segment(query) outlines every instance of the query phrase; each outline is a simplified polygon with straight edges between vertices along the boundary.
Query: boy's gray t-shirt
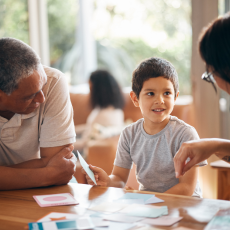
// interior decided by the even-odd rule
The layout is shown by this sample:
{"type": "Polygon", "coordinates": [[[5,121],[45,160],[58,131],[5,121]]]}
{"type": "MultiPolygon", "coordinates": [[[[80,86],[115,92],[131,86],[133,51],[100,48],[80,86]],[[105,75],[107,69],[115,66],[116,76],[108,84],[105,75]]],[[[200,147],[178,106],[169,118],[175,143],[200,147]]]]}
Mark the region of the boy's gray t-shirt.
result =
{"type": "MultiPolygon", "coordinates": [[[[132,163],[136,164],[136,175],[138,183],[140,184],[139,189],[143,191],[164,192],[179,183],[179,179],[175,177],[175,171],[173,159],[183,142],[200,139],[194,128],[176,117],[171,116],[169,121],[165,128],[155,135],[150,135],[146,133],[143,127],[144,119],[141,119],[125,128],[122,132],[119,141],[114,165],[124,168],[131,169],[132,163]]],[[[193,196],[202,197],[202,193],[198,181],[193,196]]],[[[198,165],[203,166],[207,164],[205,160],[198,165]]]]}

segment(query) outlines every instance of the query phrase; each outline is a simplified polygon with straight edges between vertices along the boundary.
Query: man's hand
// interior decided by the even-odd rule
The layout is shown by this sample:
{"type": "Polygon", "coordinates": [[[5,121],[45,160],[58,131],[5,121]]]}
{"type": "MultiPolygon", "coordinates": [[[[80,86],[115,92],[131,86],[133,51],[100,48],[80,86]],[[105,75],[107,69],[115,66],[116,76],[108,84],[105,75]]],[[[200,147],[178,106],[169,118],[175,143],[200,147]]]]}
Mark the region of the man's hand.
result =
{"type": "MultiPolygon", "coordinates": [[[[106,172],[102,169],[98,167],[90,165],[89,164],[89,168],[93,171],[97,185],[105,186],[107,187],[110,181],[110,179],[106,172]]],[[[86,173],[82,167],[82,173],[85,174],[88,184],[93,185],[94,185],[94,183],[86,173]]]]}
{"type": "Polygon", "coordinates": [[[47,175],[49,183],[49,185],[60,185],[67,184],[71,179],[74,172],[75,165],[76,159],[75,155],[72,152],[73,148],[73,144],[69,146],[64,148],[61,151],[51,158],[46,167],[47,171],[47,175]]]}
{"type": "Polygon", "coordinates": [[[205,160],[210,157],[214,152],[215,154],[216,145],[212,139],[200,139],[202,140],[198,140],[186,142],[182,144],[180,148],[176,154],[174,158],[174,162],[176,177],[179,178],[179,177],[184,175],[186,171],[187,171],[195,165],[205,160]],[[190,158],[190,161],[186,164],[187,157],[188,158],[190,158]]]}
{"type": "Polygon", "coordinates": [[[52,185],[60,185],[67,184],[72,177],[74,170],[75,165],[73,161],[74,161],[74,156],[72,152],[73,148],[72,144],[67,146],[63,148],[49,160],[46,166],[39,168],[40,167],[31,168],[31,165],[27,165],[30,166],[26,168],[18,167],[8,167],[0,166],[0,190],[24,189],[28,188],[49,186],[52,185]]]}

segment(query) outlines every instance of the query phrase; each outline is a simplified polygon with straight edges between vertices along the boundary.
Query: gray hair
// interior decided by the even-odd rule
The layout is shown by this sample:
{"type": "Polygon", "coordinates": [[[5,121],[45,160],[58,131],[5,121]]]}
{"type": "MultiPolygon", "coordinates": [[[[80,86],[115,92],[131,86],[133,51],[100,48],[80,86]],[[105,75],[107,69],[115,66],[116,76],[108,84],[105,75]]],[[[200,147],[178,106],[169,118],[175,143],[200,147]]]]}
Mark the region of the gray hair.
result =
{"type": "Polygon", "coordinates": [[[40,59],[39,57],[32,48],[23,42],[19,40],[12,38],[1,38],[0,41],[0,90],[9,95],[18,87],[20,80],[29,76],[36,70],[37,70],[40,63],[40,59]]]}

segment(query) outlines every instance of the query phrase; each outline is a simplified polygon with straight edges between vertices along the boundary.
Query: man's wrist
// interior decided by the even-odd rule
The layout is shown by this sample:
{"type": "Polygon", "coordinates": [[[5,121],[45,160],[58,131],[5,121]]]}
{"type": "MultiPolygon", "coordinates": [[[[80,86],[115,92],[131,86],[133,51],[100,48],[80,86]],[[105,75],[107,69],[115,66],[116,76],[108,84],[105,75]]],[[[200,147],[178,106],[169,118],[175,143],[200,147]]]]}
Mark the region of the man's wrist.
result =
{"type": "Polygon", "coordinates": [[[55,183],[55,170],[52,169],[52,167],[46,167],[41,169],[45,170],[44,171],[44,176],[45,174],[44,179],[44,185],[42,186],[47,186],[54,185],[55,183]]]}

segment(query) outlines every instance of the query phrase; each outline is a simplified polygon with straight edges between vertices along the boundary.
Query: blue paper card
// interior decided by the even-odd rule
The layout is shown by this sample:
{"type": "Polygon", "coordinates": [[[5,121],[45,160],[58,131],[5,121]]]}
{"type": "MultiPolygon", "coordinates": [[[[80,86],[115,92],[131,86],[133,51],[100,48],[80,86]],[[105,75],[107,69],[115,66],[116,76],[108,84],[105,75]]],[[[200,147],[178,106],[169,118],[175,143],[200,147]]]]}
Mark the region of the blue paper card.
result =
{"type": "Polygon", "coordinates": [[[143,204],[160,203],[165,201],[158,198],[154,197],[156,196],[152,194],[148,194],[132,193],[126,193],[126,194],[119,198],[118,200],[127,200],[125,199],[130,200],[143,200],[143,204]]]}
{"type": "Polygon", "coordinates": [[[142,205],[134,204],[125,208],[120,211],[122,213],[124,213],[128,215],[141,217],[152,218],[156,218],[163,215],[168,215],[168,210],[167,206],[160,206],[142,205]]]}
{"type": "Polygon", "coordinates": [[[135,199],[139,200],[141,199],[145,201],[146,201],[151,198],[155,196],[156,195],[148,194],[132,193],[126,193],[126,194],[119,198],[118,200],[123,199],[135,199]]]}
{"type": "Polygon", "coordinates": [[[87,174],[96,185],[97,185],[94,174],[92,171],[89,167],[89,166],[78,151],[77,150],[79,160],[80,160],[81,165],[87,174]]]}

